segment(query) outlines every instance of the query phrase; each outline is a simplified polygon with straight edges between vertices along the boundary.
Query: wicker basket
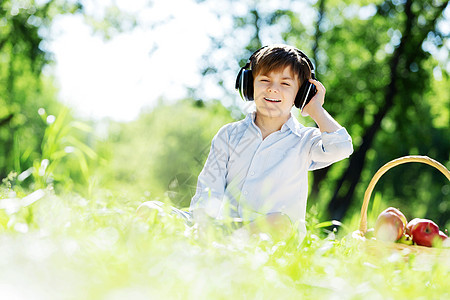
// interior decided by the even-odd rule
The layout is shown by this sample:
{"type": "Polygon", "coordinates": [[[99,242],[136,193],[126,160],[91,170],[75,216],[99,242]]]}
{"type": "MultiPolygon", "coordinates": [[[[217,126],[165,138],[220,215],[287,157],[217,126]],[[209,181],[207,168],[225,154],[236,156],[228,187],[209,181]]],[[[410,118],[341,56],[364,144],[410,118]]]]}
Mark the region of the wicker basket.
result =
{"type": "Polygon", "coordinates": [[[444,166],[435,160],[425,156],[406,156],[391,161],[382,166],[375,174],[371,180],[364,194],[364,200],[362,205],[359,230],[353,232],[353,237],[362,240],[364,240],[369,248],[379,248],[381,247],[389,249],[402,250],[405,254],[412,253],[419,253],[424,254],[445,256],[450,258],[450,249],[446,248],[433,248],[416,245],[408,245],[397,243],[388,243],[373,239],[366,239],[365,234],[367,231],[367,212],[368,206],[372,192],[376,184],[383,174],[387,172],[390,169],[398,165],[411,162],[417,162],[431,165],[443,173],[450,182],[450,171],[444,166]]]}

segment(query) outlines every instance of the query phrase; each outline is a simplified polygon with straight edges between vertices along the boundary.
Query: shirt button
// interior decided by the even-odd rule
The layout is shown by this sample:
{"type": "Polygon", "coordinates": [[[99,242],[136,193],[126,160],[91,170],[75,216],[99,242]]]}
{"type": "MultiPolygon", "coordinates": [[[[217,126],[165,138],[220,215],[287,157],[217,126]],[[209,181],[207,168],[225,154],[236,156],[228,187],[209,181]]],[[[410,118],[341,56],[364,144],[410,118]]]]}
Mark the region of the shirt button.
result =
{"type": "Polygon", "coordinates": [[[248,195],[248,191],[244,191],[243,193],[244,195],[248,195]]]}
{"type": "Polygon", "coordinates": [[[253,170],[251,173],[252,176],[256,174],[255,173],[253,170]]]}

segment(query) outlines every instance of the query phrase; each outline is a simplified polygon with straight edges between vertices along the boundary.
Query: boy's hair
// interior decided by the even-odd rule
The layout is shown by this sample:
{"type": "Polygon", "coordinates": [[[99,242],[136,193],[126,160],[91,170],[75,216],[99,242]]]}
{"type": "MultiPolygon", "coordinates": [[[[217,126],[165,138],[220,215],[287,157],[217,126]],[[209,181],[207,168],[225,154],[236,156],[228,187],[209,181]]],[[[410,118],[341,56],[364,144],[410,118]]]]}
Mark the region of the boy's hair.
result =
{"type": "Polygon", "coordinates": [[[255,78],[259,73],[268,74],[273,71],[279,71],[289,66],[291,67],[291,72],[298,75],[299,82],[299,86],[301,86],[305,80],[311,79],[311,70],[309,65],[306,61],[300,54],[297,49],[288,45],[276,44],[274,45],[270,45],[262,49],[255,55],[251,61],[251,67],[253,78],[255,78]]]}

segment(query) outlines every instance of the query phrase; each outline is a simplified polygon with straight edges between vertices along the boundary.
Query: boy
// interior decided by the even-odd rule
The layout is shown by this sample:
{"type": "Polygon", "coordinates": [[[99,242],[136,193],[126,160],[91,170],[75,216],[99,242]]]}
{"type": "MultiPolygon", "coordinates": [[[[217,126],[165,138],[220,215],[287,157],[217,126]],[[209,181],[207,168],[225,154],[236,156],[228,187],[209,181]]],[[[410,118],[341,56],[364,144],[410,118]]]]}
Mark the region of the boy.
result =
{"type": "Polygon", "coordinates": [[[271,45],[262,48],[251,56],[247,65],[239,73],[236,86],[245,100],[254,101],[256,110],[248,114],[244,120],[228,124],[221,128],[212,140],[210,152],[203,169],[199,175],[196,193],[192,199],[189,211],[195,220],[205,215],[217,219],[235,218],[251,222],[247,228],[251,231],[258,231],[255,220],[264,220],[270,230],[283,231],[289,230],[292,221],[298,229],[300,241],[304,238],[306,232],[305,219],[307,195],[308,191],[307,171],[322,168],[349,156],[353,151],[351,138],[345,129],[336,122],[323,107],[325,92],[324,86],[314,78],[314,67],[307,57],[298,49],[285,45],[271,45]],[[294,104],[301,109],[302,115],[309,115],[319,127],[311,128],[302,126],[290,112],[294,104]],[[317,89],[315,95],[300,95],[308,85],[317,89]]]}

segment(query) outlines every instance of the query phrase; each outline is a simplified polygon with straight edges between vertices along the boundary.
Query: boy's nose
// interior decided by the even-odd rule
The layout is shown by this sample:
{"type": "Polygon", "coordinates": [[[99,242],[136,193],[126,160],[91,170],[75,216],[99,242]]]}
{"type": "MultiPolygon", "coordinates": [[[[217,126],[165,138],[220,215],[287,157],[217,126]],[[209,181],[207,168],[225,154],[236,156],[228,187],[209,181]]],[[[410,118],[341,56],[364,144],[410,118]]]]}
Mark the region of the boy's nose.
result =
{"type": "Polygon", "coordinates": [[[275,93],[279,92],[279,87],[277,85],[273,84],[269,86],[268,89],[269,92],[277,92],[275,93]]]}

